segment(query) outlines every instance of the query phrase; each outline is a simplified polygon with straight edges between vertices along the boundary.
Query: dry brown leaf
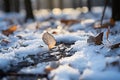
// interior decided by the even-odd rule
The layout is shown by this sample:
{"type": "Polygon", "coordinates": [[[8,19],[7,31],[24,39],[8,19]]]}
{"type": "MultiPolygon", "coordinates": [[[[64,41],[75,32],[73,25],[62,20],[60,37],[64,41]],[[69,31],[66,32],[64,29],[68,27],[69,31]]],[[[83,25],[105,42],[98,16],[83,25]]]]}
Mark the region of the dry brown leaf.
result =
{"type": "Polygon", "coordinates": [[[80,21],[79,20],[75,20],[71,19],[72,20],[61,20],[60,19],[61,23],[67,24],[65,25],[70,25],[75,23],[79,23],[80,21]]]}
{"type": "Polygon", "coordinates": [[[112,44],[111,49],[119,48],[120,47],[120,43],[118,43],[113,45],[112,44]]]}
{"type": "Polygon", "coordinates": [[[54,48],[56,44],[56,40],[55,39],[50,33],[47,32],[43,34],[42,39],[45,43],[46,44],[48,45],[49,49],[50,49],[54,48]]]}
{"type": "Polygon", "coordinates": [[[103,38],[103,32],[102,32],[96,36],[94,40],[95,40],[95,44],[98,45],[102,44],[103,38]]]}
{"type": "Polygon", "coordinates": [[[6,30],[3,30],[2,33],[7,36],[8,36],[13,33],[13,32],[17,30],[17,26],[15,25],[13,26],[12,26],[6,30]]]}
{"type": "Polygon", "coordinates": [[[57,34],[57,32],[55,31],[53,31],[52,34],[57,34]]]}
{"type": "Polygon", "coordinates": [[[97,37],[92,36],[91,35],[87,41],[88,43],[92,43],[93,42],[97,45],[101,45],[103,40],[103,32],[101,32],[101,33],[96,36],[97,37]]]}

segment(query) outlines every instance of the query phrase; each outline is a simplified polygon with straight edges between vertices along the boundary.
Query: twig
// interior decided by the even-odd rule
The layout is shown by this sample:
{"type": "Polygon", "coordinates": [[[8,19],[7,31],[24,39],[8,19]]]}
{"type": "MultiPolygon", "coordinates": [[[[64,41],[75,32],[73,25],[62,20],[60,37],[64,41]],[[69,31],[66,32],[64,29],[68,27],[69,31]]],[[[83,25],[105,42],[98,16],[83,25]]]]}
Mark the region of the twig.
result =
{"type": "Polygon", "coordinates": [[[101,20],[101,27],[103,23],[103,20],[106,8],[109,1],[110,0],[105,0],[105,4],[102,15],[101,20]]]}

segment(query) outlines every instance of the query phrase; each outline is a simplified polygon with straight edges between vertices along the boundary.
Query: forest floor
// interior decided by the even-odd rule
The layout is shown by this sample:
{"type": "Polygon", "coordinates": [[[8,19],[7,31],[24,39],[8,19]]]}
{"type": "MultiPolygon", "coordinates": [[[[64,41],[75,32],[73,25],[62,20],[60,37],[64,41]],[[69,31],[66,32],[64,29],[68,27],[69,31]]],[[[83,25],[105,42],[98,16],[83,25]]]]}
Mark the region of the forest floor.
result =
{"type": "MultiPolygon", "coordinates": [[[[11,13],[7,14],[0,12],[0,79],[3,80],[120,80],[120,47],[119,49],[120,43],[120,22],[116,22],[115,26],[111,27],[99,28],[94,25],[99,25],[102,14],[102,8],[96,8],[92,10],[94,11],[93,12],[81,13],[80,11],[71,9],[62,11],[56,10],[52,12],[42,10],[38,12],[34,12],[37,20],[38,21],[34,22],[30,20],[26,23],[24,23],[24,14],[11,13]]],[[[107,8],[104,19],[103,23],[109,21],[111,14],[111,9],[107,8]]]]}

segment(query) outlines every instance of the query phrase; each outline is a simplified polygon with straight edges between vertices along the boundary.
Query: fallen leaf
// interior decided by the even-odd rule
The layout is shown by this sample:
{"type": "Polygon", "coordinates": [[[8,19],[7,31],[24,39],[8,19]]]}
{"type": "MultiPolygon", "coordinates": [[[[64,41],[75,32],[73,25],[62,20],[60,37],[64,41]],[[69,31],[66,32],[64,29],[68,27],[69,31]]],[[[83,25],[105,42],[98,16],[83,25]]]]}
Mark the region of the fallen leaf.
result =
{"type": "Polygon", "coordinates": [[[49,66],[50,67],[46,67],[44,71],[47,73],[49,73],[53,70],[55,69],[53,68],[49,66]]]}
{"type": "Polygon", "coordinates": [[[6,30],[3,30],[2,33],[7,36],[8,36],[13,33],[13,32],[17,30],[17,26],[15,25],[13,26],[12,26],[6,30]]]}
{"type": "Polygon", "coordinates": [[[118,43],[113,45],[112,44],[111,49],[119,48],[120,47],[120,43],[118,43]]]}
{"type": "Polygon", "coordinates": [[[71,20],[60,20],[60,22],[66,24],[66,25],[70,25],[75,23],[79,23],[81,21],[77,20],[69,19],[71,20]]]}
{"type": "Polygon", "coordinates": [[[53,31],[52,34],[57,34],[57,32],[55,31],[53,31]]]}
{"type": "Polygon", "coordinates": [[[120,63],[119,60],[114,60],[116,61],[108,62],[106,63],[106,67],[119,67],[120,63]]]}
{"type": "Polygon", "coordinates": [[[98,45],[102,44],[103,38],[103,32],[102,32],[96,36],[95,39],[95,44],[98,45]]]}
{"type": "Polygon", "coordinates": [[[98,45],[102,44],[103,38],[103,32],[101,32],[101,33],[96,36],[97,37],[91,36],[87,39],[88,44],[89,43],[96,43],[94,44],[98,45]]]}
{"type": "Polygon", "coordinates": [[[44,42],[44,43],[48,45],[49,49],[50,49],[54,48],[56,44],[56,40],[55,39],[50,33],[47,32],[43,34],[42,39],[44,42]]]}

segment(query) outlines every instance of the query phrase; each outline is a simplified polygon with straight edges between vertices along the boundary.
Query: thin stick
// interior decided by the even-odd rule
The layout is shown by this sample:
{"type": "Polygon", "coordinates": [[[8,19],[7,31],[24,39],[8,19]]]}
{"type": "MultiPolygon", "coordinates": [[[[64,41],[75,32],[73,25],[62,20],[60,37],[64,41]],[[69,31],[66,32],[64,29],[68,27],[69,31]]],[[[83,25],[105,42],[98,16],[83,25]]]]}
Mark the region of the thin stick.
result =
{"type": "Polygon", "coordinates": [[[110,0],[105,0],[105,4],[102,15],[101,20],[101,26],[102,26],[105,13],[106,8],[109,1],[110,0]]]}

